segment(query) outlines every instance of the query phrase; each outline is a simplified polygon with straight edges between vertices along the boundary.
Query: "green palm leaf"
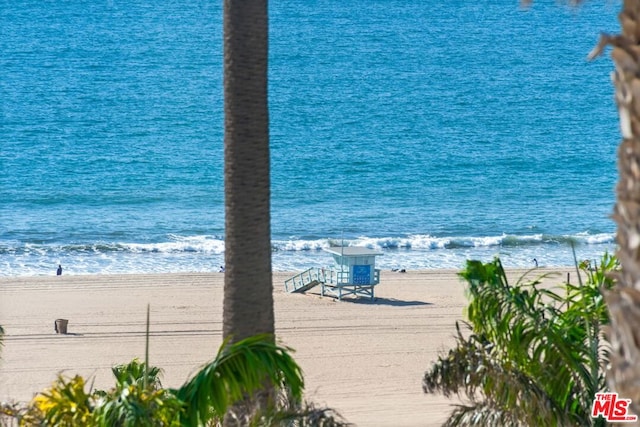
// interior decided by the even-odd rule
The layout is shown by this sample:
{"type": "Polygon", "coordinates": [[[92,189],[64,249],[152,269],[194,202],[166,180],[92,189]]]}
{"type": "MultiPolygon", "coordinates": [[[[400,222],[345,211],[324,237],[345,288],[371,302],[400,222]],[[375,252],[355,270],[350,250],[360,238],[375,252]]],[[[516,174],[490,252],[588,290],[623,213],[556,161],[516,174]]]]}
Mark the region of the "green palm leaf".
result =
{"type": "MultiPolygon", "coordinates": [[[[476,407],[482,409],[472,417],[468,410],[466,416],[461,418],[459,413],[455,418],[460,418],[461,424],[450,425],[473,425],[467,422],[479,416],[491,418],[486,412],[490,407],[497,411],[494,415],[503,420],[527,420],[527,425],[553,425],[556,420],[565,421],[558,425],[569,425],[569,418],[564,415],[563,408],[559,406],[553,397],[549,395],[514,364],[504,362],[496,357],[496,349],[493,344],[475,335],[465,338],[461,331],[457,323],[457,346],[449,351],[446,357],[440,357],[423,379],[423,389],[426,393],[441,392],[447,397],[463,394],[473,405],[468,407],[462,406],[457,409],[476,407]]],[[[506,425],[481,423],[475,425],[506,425]]]]}
{"type": "Polygon", "coordinates": [[[587,276],[585,283],[580,278],[580,286],[567,285],[555,290],[542,287],[543,276],[528,282],[525,275],[514,285],[510,285],[499,259],[487,264],[470,260],[461,275],[468,283],[469,305],[467,309],[469,333],[463,336],[458,325],[457,346],[444,357],[440,357],[423,379],[424,392],[439,391],[446,395],[463,393],[471,404],[457,407],[449,421],[450,425],[469,425],[473,422],[504,425],[589,425],[601,422],[590,417],[590,406],[595,394],[606,388],[603,366],[607,359],[607,348],[602,339],[603,327],[609,320],[600,290],[613,285],[607,274],[617,265],[611,256],[604,255],[600,270],[581,267],[587,276]]]}
{"type": "Polygon", "coordinates": [[[293,403],[285,401],[276,407],[270,408],[258,419],[248,425],[249,427],[270,426],[309,427],[345,427],[353,425],[344,420],[340,415],[330,408],[319,408],[310,403],[306,402],[302,404],[293,403]]]}
{"type": "Polygon", "coordinates": [[[145,388],[158,389],[162,387],[160,380],[160,376],[162,372],[160,368],[152,366],[147,367],[146,362],[141,362],[137,359],[133,359],[132,361],[126,364],[117,365],[112,368],[112,372],[116,380],[116,388],[120,390],[130,385],[135,385],[141,388],[145,388]],[[147,387],[145,387],[145,377],[146,375],[147,387]]]}
{"type": "Polygon", "coordinates": [[[287,391],[294,401],[301,401],[304,384],[301,369],[289,354],[293,349],[277,346],[267,334],[248,338],[233,344],[223,343],[215,359],[199,371],[195,376],[179,389],[174,391],[177,397],[187,405],[186,422],[190,425],[202,425],[214,418],[221,419],[231,405],[265,388],[265,381],[271,383],[275,388],[287,391]]]}

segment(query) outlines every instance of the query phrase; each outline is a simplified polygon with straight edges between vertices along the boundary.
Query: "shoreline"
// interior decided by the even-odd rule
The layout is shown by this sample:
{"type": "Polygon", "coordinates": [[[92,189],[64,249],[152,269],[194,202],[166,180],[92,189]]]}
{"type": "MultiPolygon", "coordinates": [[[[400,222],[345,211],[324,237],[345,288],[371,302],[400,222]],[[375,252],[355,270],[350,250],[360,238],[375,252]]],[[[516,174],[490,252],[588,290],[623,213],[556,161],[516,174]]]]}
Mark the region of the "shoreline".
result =
{"type": "MultiPolygon", "coordinates": [[[[170,242],[152,244],[142,249],[131,244],[116,245],[111,249],[97,248],[92,245],[80,245],[80,250],[54,246],[41,248],[7,247],[7,252],[0,258],[6,267],[0,273],[0,277],[34,277],[55,275],[57,267],[61,263],[64,275],[137,274],[211,273],[218,272],[220,265],[224,264],[224,254],[216,249],[223,241],[212,242],[196,240],[192,246],[184,247],[173,242],[178,247],[170,246],[170,242]]],[[[570,245],[559,243],[524,244],[515,246],[491,245],[422,248],[423,241],[419,240],[416,248],[392,248],[380,247],[383,241],[375,243],[365,242],[365,246],[374,248],[384,254],[375,263],[382,270],[403,269],[410,271],[453,269],[463,268],[467,260],[474,259],[488,262],[499,256],[507,268],[534,268],[536,259],[541,267],[559,268],[574,265],[574,256],[570,245]]],[[[276,273],[306,270],[309,266],[325,267],[333,262],[325,250],[312,245],[310,249],[272,250],[272,270],[276,273]]],[[[614,243],[582,243],[576,246],[575,254],[578,260],[599,260],[605,252],[615,253],[614,243]]],[[[496,238],[508,239],[505,235],[496,238]]],[[[596,235],[590,237],[598,239],[596,235]]]]}
{"type": "MultiPolygon", "coordinates": [[[[84,278],[111,277],[131,277],[138,276],[142,277],[165,276],[223,276],[224,273],[216,271],[192,271],[152,272],[146,273],[134,272],[112,273],[81,273],[77,274],[69,273],[65,271],[61,277],[56,276],[54,269],[51,274],[26,275],[0,276],[0,285],[4,282],[24,281],[32,279],[39,280],[39,279],[84,278]]],[[[575,271],[575,266],[571,265],[567,265],[551,266],[544,265],[537,267],[505,267],[505,272],[514,274],[538,270],[542,274],[550,272],[556,272],[575,271]]],[[[456,273],[462,270],[462,266],[459,268],[451,268],[447,267],[439,268],[426,268],[406,269],[405,273],[401,273],[395,269],[384,269],[378,268],[382,274],[419,274],[456,273]]],[[[300,270],[272,271],[274,282],[282,276],[291,276],[302,272],[304,270],[300,270]]]]}
{"type": "MultiPolygon", "coordinates": [[[[94,388],[104,389],[113,385],[111,366],[144,357],[144,340],[147,302],[151,307],[150,342],[150,364],[164,369],[163,384],[166,388],[179,386],[202,365],[213,358],[221,342],[223,273],[144,274],[124,275],[49,276],[0,278],[0,323],[5,329],[4,347],[0,351],[0,400],[26,400],[52,383],[58,372],[94,378],[94,388]],[[68,335],[55,335],[53,325],[55,318],[69,319],[68,335]]],[[[292,273],[273,274],[277,340],[295,350],[294,357],[305,373],[306,399],[335,409],[351,422],[361,426],[391,425],[410,426],[441,425],[451,411],[450,405],[457,402],[438,395],[424,395],[421,388],[422,375],[439,354],[454,344],[455,322],[463,319],[463,309],[466,305],[463,282],[456,275],[458,269],[409,271],[405,273],[382,271],[380,284],[376,288],[376,300],[337,300],[320,296],[317,287],[304,294],[285,294],[283,283],[292,273]]],[[[537,269],[536,273],[575,271],[575,269],[537,269]]],[[[512,278],[527,270],[516,269],[507,271],[512,278]]]]}

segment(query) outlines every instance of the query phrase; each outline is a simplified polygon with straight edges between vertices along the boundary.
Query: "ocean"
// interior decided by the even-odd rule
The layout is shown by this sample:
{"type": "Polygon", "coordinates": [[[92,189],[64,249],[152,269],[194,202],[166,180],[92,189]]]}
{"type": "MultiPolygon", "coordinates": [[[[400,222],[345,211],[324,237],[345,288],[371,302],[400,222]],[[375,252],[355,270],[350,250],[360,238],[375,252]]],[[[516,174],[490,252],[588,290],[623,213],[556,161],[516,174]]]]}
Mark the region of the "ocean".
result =
{"type": "MultiPolygon", "coordinates": [[[[519,8],[518,0],[461,1],[355,0],[269,1],[270,27],[269,89],[272,177],[272,258],[275,271],[296,271],[329,264],[330,256],[322,250],[333,244],[362,245],[382,251],[376,265],[383,269],[461,268],[467,258],[489,260],[499,255],[507,267],[573,265],[572,245],[578,259],[595,259],[615,249],[615,225],[610,217],[615,199],[616,150],[620,137],[610,75],[614,64],[606,55],[592,62],[585,59],[602,32],[617,33],[620,1],[589,2],[576,9],[554,1],[536,1],[530,9],[519,8]]],[[[192,272],[218,271],[224,260],[222,2],[197,0],[172,2],[15,0],[0,7],[0,276],[51,275],[61,263],[65,274],[192,272]]]]}

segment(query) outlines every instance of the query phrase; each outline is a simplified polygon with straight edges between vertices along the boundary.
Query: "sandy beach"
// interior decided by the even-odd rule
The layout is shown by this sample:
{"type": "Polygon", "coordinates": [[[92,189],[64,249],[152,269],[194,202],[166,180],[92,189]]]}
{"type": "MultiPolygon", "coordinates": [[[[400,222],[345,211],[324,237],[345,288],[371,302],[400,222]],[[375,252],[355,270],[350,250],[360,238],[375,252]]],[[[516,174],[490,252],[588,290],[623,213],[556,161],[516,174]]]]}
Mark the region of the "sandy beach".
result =
{"type": "MultiPolygon", "coordinates": [[[[143,360],[146,305],[151,305],[150,363],[164,369],[163,384],[170,387],[179,386],[203,364],[212,359],[221,341],[223,275],[219,273],[202,274],[112,275],[11,278],[0,278],[0,322],[6,333],[0,361],[0,400],[27,400],[51,383],[59,372],[95,378],[94,388],[108,388],[113,384],[110,367],[137,357],[143,360]],[[68,336],[54,333],[55,318],[69,319],[68,336]]],[[[383,271],[374,302],[364,299],[339,301],[319,295],[319,289],[313,289],[304,294],[286,294],[282,282],[292,274],[282,273],[273,274],[277,335],[280,342],[295,349],[295,358],[304,370],[307,399],[336,409],[349,421],[359,426],[436,426],[445,420],[454,402],[439,396],[424,395],[421,389],[421,376],[439,354],[454,342],[455,320],[462,320],[465,303],[464,287],[454,270],[431,270],[402,273],[383,271]]]]}

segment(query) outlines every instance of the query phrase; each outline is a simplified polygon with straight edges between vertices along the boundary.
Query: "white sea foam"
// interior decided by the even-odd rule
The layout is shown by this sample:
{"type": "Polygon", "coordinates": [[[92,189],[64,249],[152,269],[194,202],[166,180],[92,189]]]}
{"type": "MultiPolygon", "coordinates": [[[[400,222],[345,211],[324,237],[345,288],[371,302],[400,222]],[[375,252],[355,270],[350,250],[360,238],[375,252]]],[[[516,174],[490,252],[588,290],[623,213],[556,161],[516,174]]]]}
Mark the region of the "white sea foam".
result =
{"type": "Polygon", "coordinates": [[[580,241],[587,244],[598,244],[613,243],[615,240],[615,234],[611,233],[601,233],[593,235],[583,232],[584,233],[579,233],[575,236],[576,240],[580,241]]]}
{"type": "MultiPolygon", "coordinates": [[[[585,232],[574,235],[552,236],[539,234],[466,237],[438,237],[425,234],[415,234],[400,236],[374,237],[363,236],[349,239],[303,239],[295,237],[272,242],[272,258],[274,271],[302,270],[312,266],[322,266],[331,262],[331,257],[323,250],[332,245],[343,243],[350,246],[363,246],[379,250],[384,254],[377,261],[381,269],[405,268],[410,269],[441,268],[460,268],[467,259],[491,260],[494,256],[500,256],[506,265],[517,267],[532,266],[534,257],[540,265],[573,265],[572,242],[579,259],[598,259],[605,251],[614,252],[614,234],[590,234],[585,232]]],[[[51,274],[59,264],[63,264],[66,274],[149,273],[192,271],[217,271],[224,262],[224,240],[218,236],[208,235],[189,236],[169,235],[165,241],[145,243],[135,242],[107,242],[88,244],[68,244],[64,245],[6,242],[0,242],[0,255],[3,267],[0,272],[1,276],[26,276],[51,274]]]]}
{"type": "Polygon", "coordinates": [[[210,254],[220,254],[224,252],[224,241],[214,236],[183,236],[169,235],[170,241],[154,243],[131,243],[121,244],[122,247],[135,252],[151,252],[172,253],[187,252],[210,254]]]}
{"type": "Polygon", "coordinates": [[[321,250],[330,246],[330,241],[327,239],[316,239],[314,240],[297,240],[275,241],[272,242],[272,248],[276,251],[304,251],[321,250]]]}

